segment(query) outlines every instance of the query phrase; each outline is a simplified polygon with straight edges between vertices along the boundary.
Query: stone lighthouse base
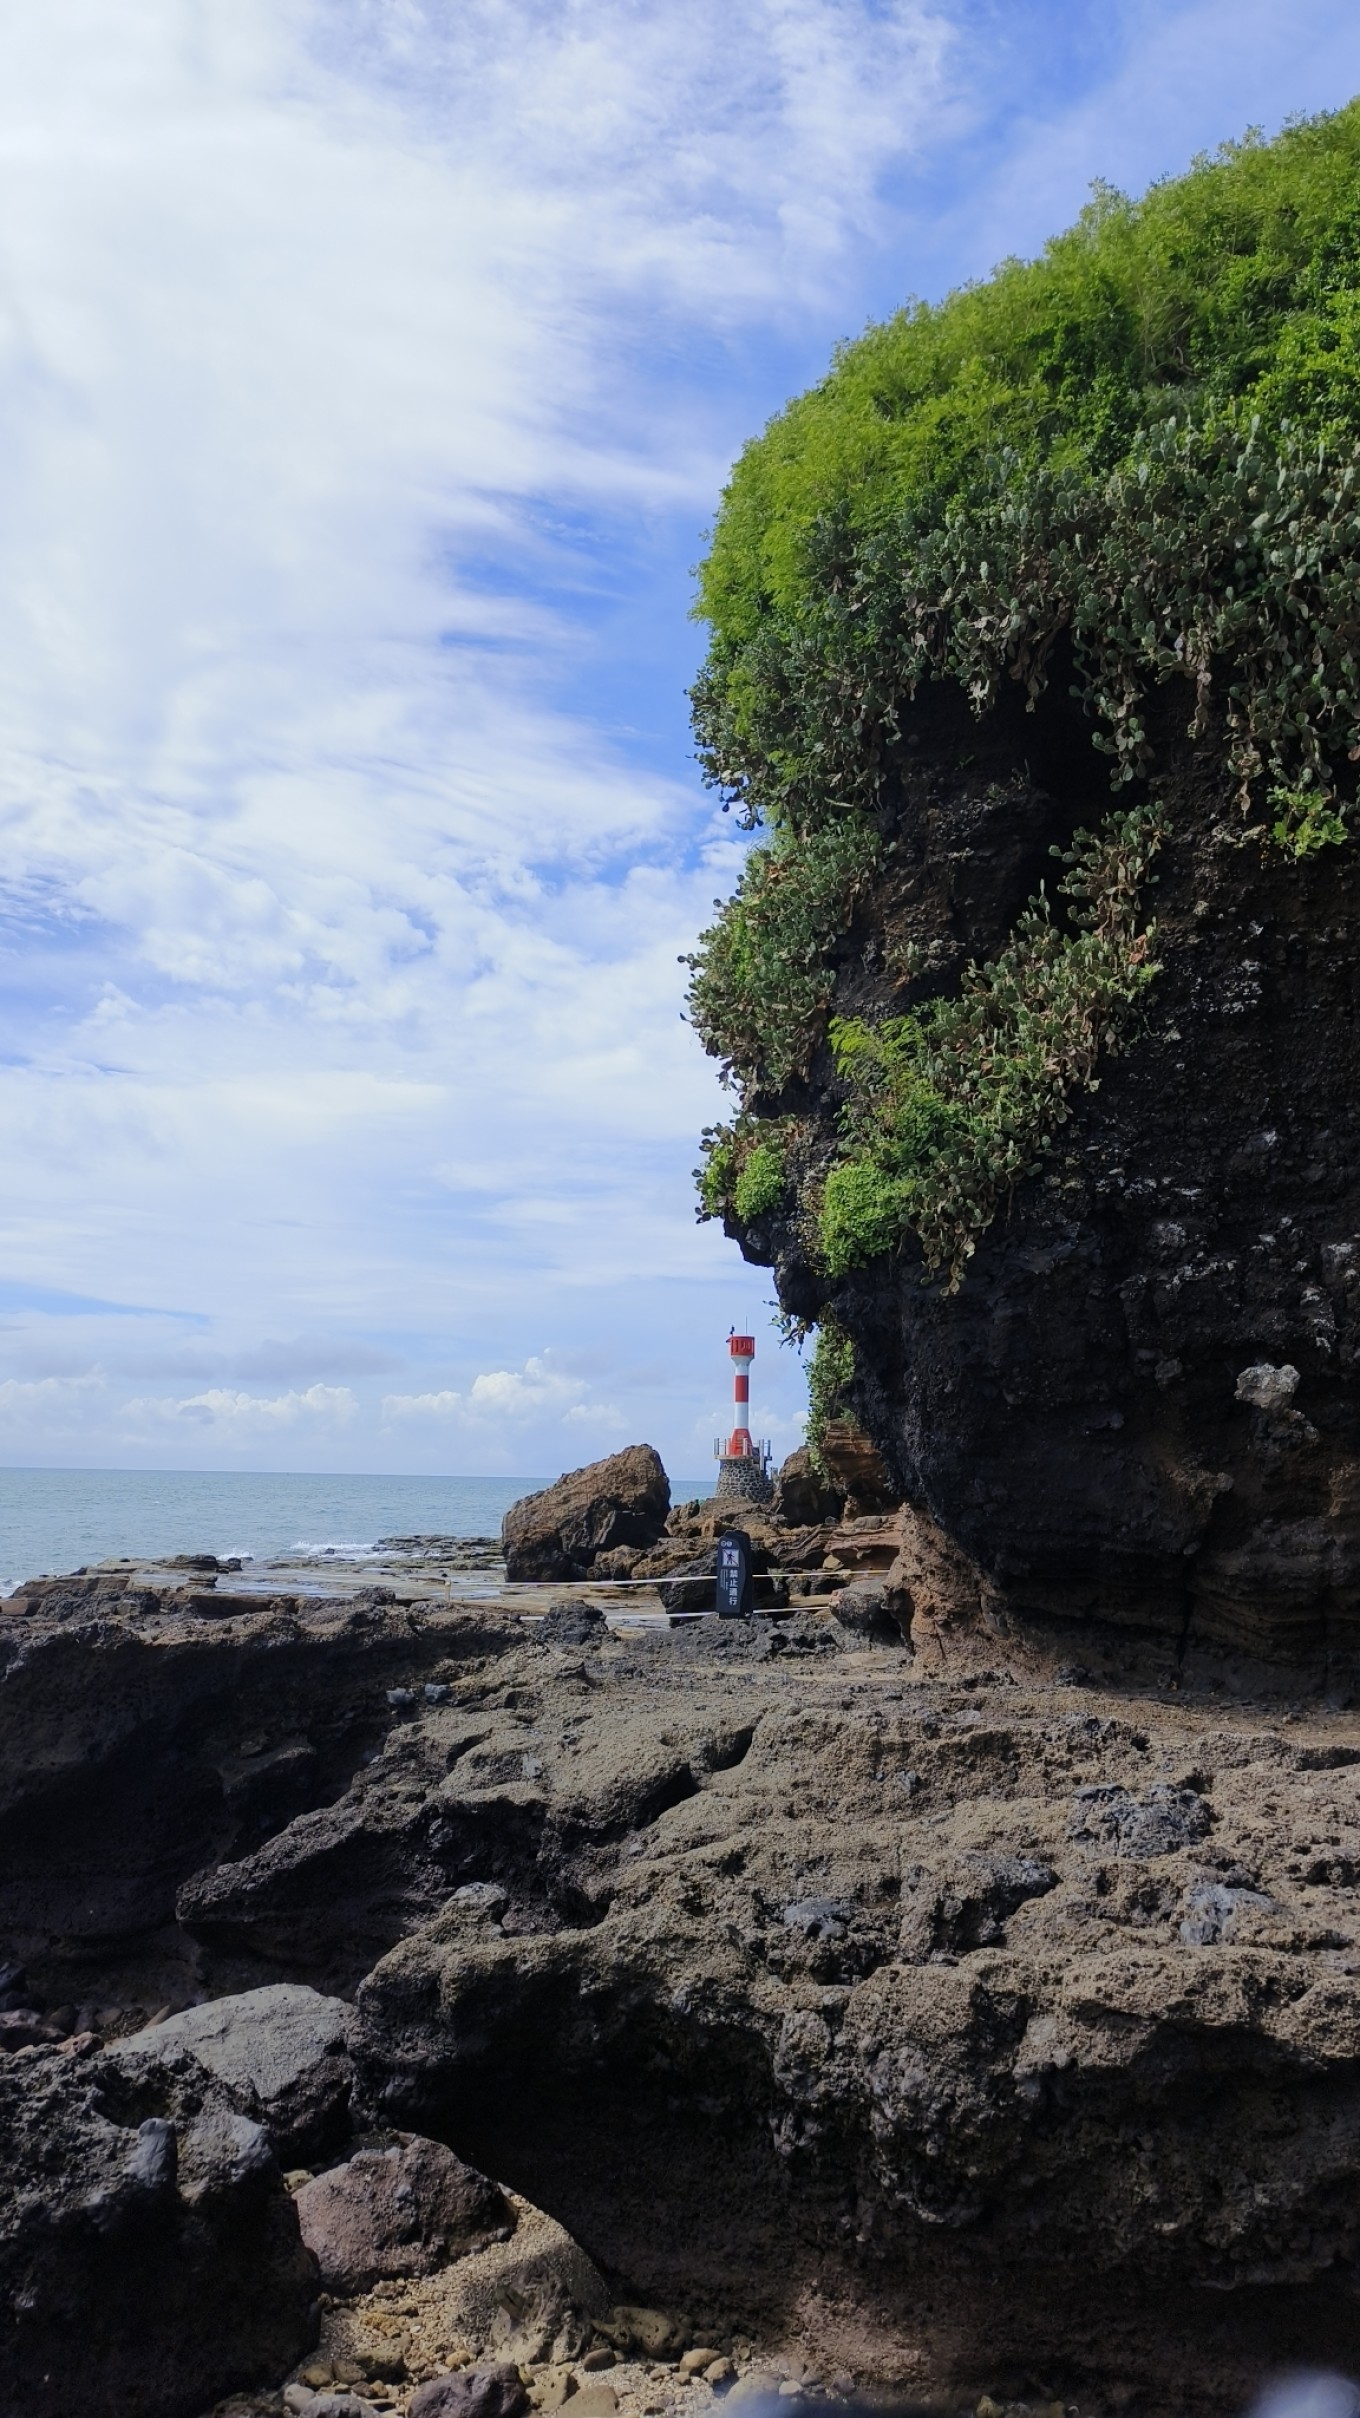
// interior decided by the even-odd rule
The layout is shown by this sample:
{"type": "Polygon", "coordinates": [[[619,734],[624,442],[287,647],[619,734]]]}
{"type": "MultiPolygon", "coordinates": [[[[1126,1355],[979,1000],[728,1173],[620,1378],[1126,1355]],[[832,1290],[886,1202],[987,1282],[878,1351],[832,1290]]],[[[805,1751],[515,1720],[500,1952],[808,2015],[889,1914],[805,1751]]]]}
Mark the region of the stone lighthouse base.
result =
{"type": "Polygon", "coordinates": [[[762,1460],[753,1455],[721,1457],[714,1499],[763,1503],[772,1499],[773,1485],[762,1460]]]}

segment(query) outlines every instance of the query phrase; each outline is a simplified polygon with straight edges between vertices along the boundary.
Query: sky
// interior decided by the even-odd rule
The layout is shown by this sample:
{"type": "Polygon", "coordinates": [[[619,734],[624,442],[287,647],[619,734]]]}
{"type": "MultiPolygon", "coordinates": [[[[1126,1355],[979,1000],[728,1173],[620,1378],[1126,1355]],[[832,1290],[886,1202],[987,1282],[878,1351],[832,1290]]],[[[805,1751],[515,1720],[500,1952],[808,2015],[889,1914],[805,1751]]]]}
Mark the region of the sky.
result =
{"type": "Polygon", "coordinates": [[[535,1483],[636,1439],[654,1442],[674,1474],[701,1475],[728,1417],[727,1331],[754,1331],[753,1424],[781,1456],[801,1435],[804,1375],[771,1326],[772,1281],[694,1213],[691,1168],[725,1097],[683,1018],[683,953],[736,879],[745,842],[697,778],[684,695],[702,654],[691,573],[735,452],[852,335],[912,294],[935,297],[1069,223],[1098,176],[1135,191],[1222,140],[1360,91],[1360,12],[1342,0],[576,0],[46,0],[0,28],[0,1465],[506,1473],[535,1483]]]}

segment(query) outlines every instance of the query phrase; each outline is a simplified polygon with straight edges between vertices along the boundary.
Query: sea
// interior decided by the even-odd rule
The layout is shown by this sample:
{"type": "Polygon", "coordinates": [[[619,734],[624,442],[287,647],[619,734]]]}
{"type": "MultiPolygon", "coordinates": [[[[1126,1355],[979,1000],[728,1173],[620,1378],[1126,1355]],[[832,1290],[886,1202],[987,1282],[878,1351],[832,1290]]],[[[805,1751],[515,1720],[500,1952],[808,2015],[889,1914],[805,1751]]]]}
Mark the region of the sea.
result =
{"type": "MultiPolygon", "coordinates": [[[[0,1469],[0,1597],[31,1577],[68,1572],[106,1559],[200,1553],[260,1561],[331,1551],[349,1558],[376,1551],[381,1539],[419,1535],[496,1537],[508,1505],[545,1479],[467,1477],[21,1469],[0,1469]]],[[[712,1477],[671,1479],[675,1501],[712,1493],[712,1477]]]]}

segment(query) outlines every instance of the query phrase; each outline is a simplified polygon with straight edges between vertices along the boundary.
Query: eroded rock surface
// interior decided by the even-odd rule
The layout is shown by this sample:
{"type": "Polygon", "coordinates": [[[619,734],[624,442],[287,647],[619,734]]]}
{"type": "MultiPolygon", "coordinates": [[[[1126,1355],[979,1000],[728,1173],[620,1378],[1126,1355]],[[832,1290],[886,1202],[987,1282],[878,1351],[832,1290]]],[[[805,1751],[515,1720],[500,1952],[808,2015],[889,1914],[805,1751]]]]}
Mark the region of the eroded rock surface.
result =
{"type": "MultiPolygon", "coordinates": [[[[977,2394],[1004,2368],[1100,2410],[1117,2384],[1151,2410],[1240,2406],[1266,2367],[1360,2360],[1360,1720],[1340,1706],[1251,1697],[1174,1655],[1061,1679],[975,1624],[964,1656],[948,1618],[926,1621],[924,1648],[853,1633],[825,1612],[557,1642],[478,1611],[448,1611],[432,1686],[394,1685],[386,1619],[373,1630],[382,1711],[347,1781],[226,1860],[195,1866],[201,1832],[162,1833],[157,1863],[209,2004],[110,2047],[37,2045],[0,2064],[32,2106],[8,2153],[32,2209],[133,2156],[153,2198],[186,2163],[191,2098],[255,2145],[237,2190],[260,2189],[297,2312],[297,2216],[261,2177],[298,2138],[289,2087],[262,2089],[259,2058],[221,2049],[281,2020],[274,2074],[307,2009],[342,2036],[352,2138],[334,2138],[294,2189],[325,2199],[382,2134],[441,2144],[506,2195],[511,2237],[372,2284],[325,2316],[326,2389],[358,2387],[387,2340],[403,2335],[402,2392],[463,2360],[522,2359],[549,2409],[561,2364],[617,2355],[610,2310],[639,2306],[732,2369],[778,2358],[923,2395],[977,2394]],[[240,1999],[242,1970],[314,1992],[349,1960],[357,1987],[348,2017],[265,1990],[240,1999]],[[96,2075],[114,2145],[45,2152],[96,2075]]],[[[130,1643],[115,1617],[88,1642],[78,1698],[123,1736],[128,1707],[99,1681],[130,1643]]],[[[24,1685],[63,1623],[24,1615],[24,1685]]],[[[249,2269],[238,2290],[262,2294],[266,2344],[280,2288],[249,2269]]],[[[103,1787],[97,1730],[85,1759],[93,1803],[103,1787]]],[[[64,1765],[62,1802],[77,1821],[80,1784],[64,1765]]],[[[345,1644],[323,1607],[319,1637],[345,1644]]]]}
{"type": "Polygon", "coordinates": [[[231,2386],[285,2371],[315,2337],[317,2279],[266,2135],[181,2047],[152,2070],[109,2053],[79,2058],[34,2048],[0,2062],[0,2348],[5,2406],[32,2418],[68,2418],[73,2408],[100,2412],[100,2418],[167,2418],[191,2412],[231,2386]]]}
{"type": "MultiPolygon", "coordinates": [[[[1034,1623],[1110,1620],[1310,1663],[1360,1650],[1360,1038],[1353,972],[1360,912],[1360,853],[1349,847],[1294,861],[1246,825],[1211,732],[1188,744],[1189,686],[1155,697],[1147,719],[1169,831],[1148,896],[1160,973],[1146,995],[1146,1025],[1101,1066],[1098,1090],[1074,1092],[1058,1144],[980,1235],[959,1291],[926,1281],[915,1243],[833,1284],[815,1265],[802,1212],[772,1211],[736,1233],[748,1258],[773,1265],[785,1310],[835,1320],[856,1348],[848,1405],[889,1466],[899,1491],[940,1528],[1019,1619],[1034,1623]]],[[[946,683],[918,691],[883,792],[883,865],[837,949],[830,1015],[877,1020],[956,989],[966,963],[994,958],[1074,832],[1099,814],[1102,781],[1087,725],[1056,678],[1031,714],[1009,682],[984,720],[946,683]]],[[[833,1154],[846,1094],[825,1046],[809,1076],[762,1113],[794,1115],[833,1154]]]]}
{"type": "Polygon", "coordinates": [[[120,2041],[123,2063],[145,2061],[149,2068],[162,2060],[167,2050],[182,2047],[221,2084],[239,2108],[264,2126],[278,2157],[286,2165],[323,2154],[349,2134],[353,2080],[351,2049],[353,2018],[349,2004],[298,1984],[280,1983],[192,2006],[120,2041]]]}
{"type": "Polygon", "coordinates": [[[670,1504],[669,1482],[659,1457],[651,1446],[636,1445],[565,1475],[552,1486],[518,1500],[504,1516],[503,1541],[507,1574],[513,1580],[558,1580],[584,1577],[601,1555],[621,1547],[646,1548],[662,1534],[670,1504]]]}

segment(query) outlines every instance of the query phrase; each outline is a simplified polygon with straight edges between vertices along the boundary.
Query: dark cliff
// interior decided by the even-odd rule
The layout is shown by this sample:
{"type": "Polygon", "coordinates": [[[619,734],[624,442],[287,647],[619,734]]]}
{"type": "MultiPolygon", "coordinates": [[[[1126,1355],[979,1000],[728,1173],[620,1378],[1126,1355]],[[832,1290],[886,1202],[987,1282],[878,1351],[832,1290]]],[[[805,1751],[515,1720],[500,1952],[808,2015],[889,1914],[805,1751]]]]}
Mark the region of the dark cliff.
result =
{"type": "Polygon", "coordinates": [[[1360,323],[1360,121],[1355,110],[1228,153],[1135,205],[1107,195],[1038,262],[873,332],[744,456],[725,499],[704,581],[714,645],[695,700],[708,776],[770,833],[695,958],[690,1011],[738,1096],[735,1121],[707,1137],[701,1199],[752,1260],[774,1266],[785,1313],[819,1333],[812,1418],[851,1415],[878,1445],[911,1505],[942,1531],[983,1600],[1031,1622],[1100,1620],[1321,1669],[1360,1646],[1356,936],[1360,867],[1350,829],[1360,752],[1359,387],[1335,330],[1360,323]]]}
{"type": "MultiPolygon", "coordinates": [[[[735,1226],[747,1257],[774,1263],[785,1308],[819,1318],[830,1308],[856,1355],[844,1397],[890,1461],[909,1500],[932,1514],[1020,1612],[1104,1618],[1295,1657],[1360,1646],[1360,1067],[1356,959],[1360,863],[1353,852],[1292,862],[1248,833],[1214,763],[1186,742],[1168,749],[1173,832],[1160,853],[1154,899],[1160,972],[1131,1045],[1103,1064],[1097,1091],[1079,1091],[1041,1174],[1025,1178],[980,1239],[957,1292],[928,1281],[911,1245],[833,1283],[816,1264],[798,1208],[735,1226]]],[[[1084,809],[1093,784],[1065,739],[1063,707],[1019,729],[1012,714],[975,726],[962,704],[935,693],[923,704],[894,831],[901,848],[839,948],[833,1011],[873,1017],[901,1001],[884,961],[910,935],[943,981],[964,957],[992,955],[1084,809]]],[[[814,1147],[833,1148],[844,1088],[823,1050],[805,1090],[814,1147]]]]}

